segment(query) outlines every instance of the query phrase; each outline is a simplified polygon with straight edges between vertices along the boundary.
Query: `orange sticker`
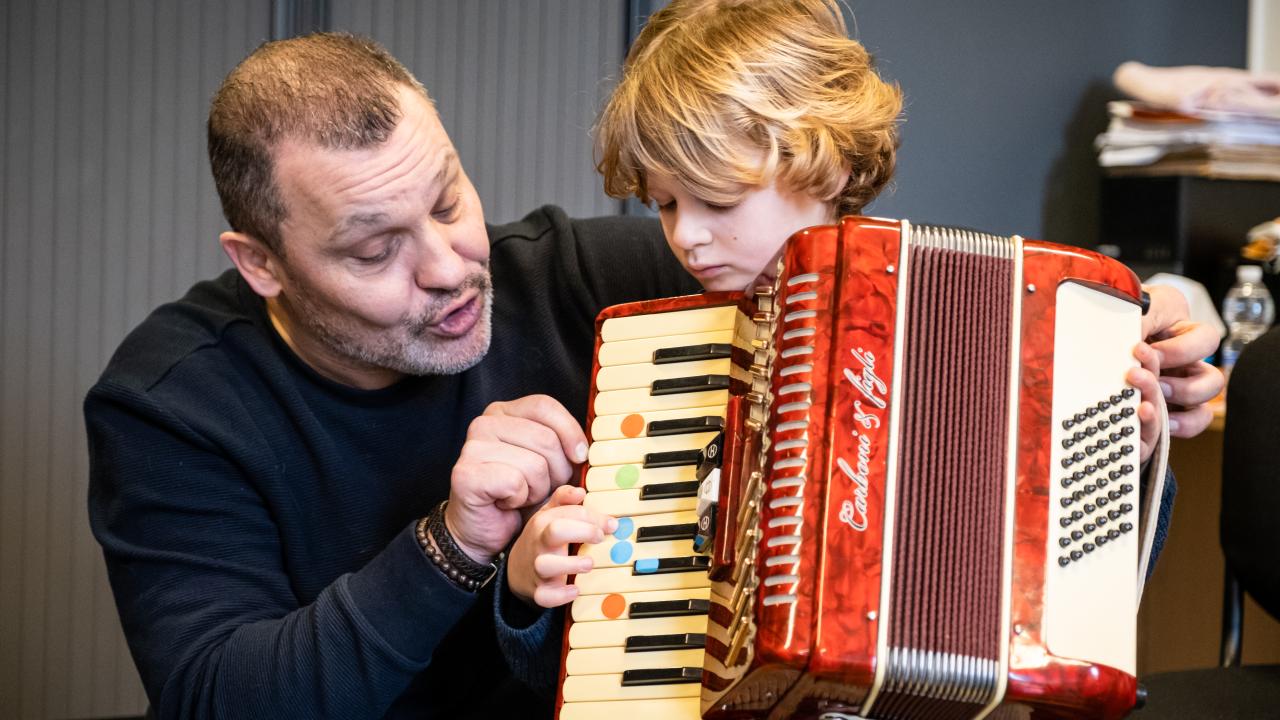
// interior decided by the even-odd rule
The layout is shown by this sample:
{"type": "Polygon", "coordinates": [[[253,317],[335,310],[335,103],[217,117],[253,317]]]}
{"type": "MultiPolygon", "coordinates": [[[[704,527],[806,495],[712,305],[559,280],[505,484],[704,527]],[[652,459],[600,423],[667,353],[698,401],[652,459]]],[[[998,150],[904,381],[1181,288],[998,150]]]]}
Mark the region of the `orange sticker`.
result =
{"type": "Polygon", "coordinates": [[[602,601],[601,609],[604,616],[610,619],[616,619],[620,617],[626,609],[627,604],[625,598],[620,594],[614,593],[606,596],[602,601]]]}
{"type": "Polygon", "coordinates": [[[642,415],[633,413],[625,417],[621,422],[620,430],[625,437],[632,438],[640,436],[644,431],[645,427],[645,423],[642,415]]]}

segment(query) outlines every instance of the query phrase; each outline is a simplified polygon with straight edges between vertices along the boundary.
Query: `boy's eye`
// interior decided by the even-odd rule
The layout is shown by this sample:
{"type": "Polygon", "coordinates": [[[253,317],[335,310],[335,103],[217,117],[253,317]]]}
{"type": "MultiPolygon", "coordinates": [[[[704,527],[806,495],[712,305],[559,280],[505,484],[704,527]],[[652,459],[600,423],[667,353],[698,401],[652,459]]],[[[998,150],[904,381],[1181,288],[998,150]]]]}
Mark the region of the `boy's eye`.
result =
{"type": "Polygon", "coordinates": [[[737,207],[737,203],[731,204],[719,204],[707,202],[704,204],[710,209],[719,212],[729,211],[737,207]]]}
{"type": "Polygon", "coordinates": [[[673,199],[663,203],[655,200],[655,205],[659,211],[670,211],[675,209],[676,205],[676,201],[673,199]]]}

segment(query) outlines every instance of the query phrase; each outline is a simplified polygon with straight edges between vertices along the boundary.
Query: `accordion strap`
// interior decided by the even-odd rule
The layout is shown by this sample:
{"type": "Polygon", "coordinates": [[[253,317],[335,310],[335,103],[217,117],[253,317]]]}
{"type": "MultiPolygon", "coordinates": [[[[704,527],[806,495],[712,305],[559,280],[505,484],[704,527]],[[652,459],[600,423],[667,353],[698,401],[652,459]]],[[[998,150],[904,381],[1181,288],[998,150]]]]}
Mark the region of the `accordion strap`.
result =
{"type": "Polygon", "coordinates": [[[1147,468],[1148,482],[1141,484],[1146,486],[1139,503],[1139,535],[1140,543],[1137,581],[1138,585],[1138,598],[1140,603],[1145,583],[1153,544],[1158,524],[1167,472],[1169,447],[1168,411],[1163,395],[1157,394],[1156,407],[1160,422],[1161,431],[1147,468]]]}

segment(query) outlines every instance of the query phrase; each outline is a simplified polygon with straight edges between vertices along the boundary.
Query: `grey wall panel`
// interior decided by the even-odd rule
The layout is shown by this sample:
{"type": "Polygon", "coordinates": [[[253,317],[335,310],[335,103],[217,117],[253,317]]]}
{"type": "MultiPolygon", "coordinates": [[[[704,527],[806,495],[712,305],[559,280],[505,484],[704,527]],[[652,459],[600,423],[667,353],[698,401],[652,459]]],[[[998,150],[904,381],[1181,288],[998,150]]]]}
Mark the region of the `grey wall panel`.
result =
{"type": "Polygon", "coordinates": [[[209,96],[233,64],[269,35],[270,5],[262,0],[133,0],[107,3],[94,0],[7,0],[0,10],[0,438],[0,717],[51,718],[137,714],[147,705],[122,636],[100,554],[86,524],[87,458],[79,403],[123,336],[158,304],[175,298],[194,282],[228,267],[215,238],[224,225],[205,159],[203,126],[209,96]]]}
{"type": "Polygon", "coordinates": [[[1122,61],[1135,60],[1161,66],[1200,64],[1242,67],[1245,59],[1247,1],[1146,0],[1118,3],[1101,0],[1061,3],[991,0],[981,3],[922,0],[908,3],[848,0],[859,37],[875,56],[884,75],[900,83],[906,95],[906,114],[895,187],[869,208],[872,214],[970,226],[997,233],[1013,233],[1090,247],[1097,241],[1101,176],[1091,142],[1107,125],[1105,101],[1119,97],[1109,78],[1122,61]]]}
{"type": "Polygon", "coordinates": [[[332,0],[332,28],[368,35],[382,43],[422,81],[435,101],[445,125],[479,194],[491,223],[516,219],[540,204],[555,203],[577,216],[616,214],[620,204],[604,195],[592,161],[590,129],[614,78],[623,53],[626,3],[621,0],[506,0],[442,0],[426,3],[409,0],[332,0]]]}

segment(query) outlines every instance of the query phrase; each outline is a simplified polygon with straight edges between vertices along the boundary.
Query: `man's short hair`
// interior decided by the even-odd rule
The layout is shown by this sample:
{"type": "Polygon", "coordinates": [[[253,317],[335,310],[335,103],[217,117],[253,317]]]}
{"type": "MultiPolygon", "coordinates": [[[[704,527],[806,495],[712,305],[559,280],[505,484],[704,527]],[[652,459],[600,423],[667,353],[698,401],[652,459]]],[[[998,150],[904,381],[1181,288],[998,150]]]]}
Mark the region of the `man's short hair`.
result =
{"type": "Polygon", "coordinates": [[[782,187],[831,202],[839,215],[857,213],[882,189],[893,173],[898,139],[897,124],[902,105],[901,91],[879,77],[864,46],[848,37],[841,10],[834,0],[675,0],[652,16],[629,52],[619,84],[597,123],[597,159],[608,195],[623,198],[633,195],[649,202],[645,173],[657,171],[676,178],[691,194],[706,201],[729,204],[737,200],[743,189],[778,181],[782,187]]]}
{"type": "Polygon", "coordinates": [[[320,33],[263,44],[230,72],[212,100],[208,121],[208,149],[212,171],[225,216],[232,229],[258,238],[279,255],[285,254],[279,227],[288,214],[273,175],[273,150],[286,137],[333,149],[358,149],[380,144],[389,137],[402,115],[395,92],[400,85],[415,89],[427,99],[427,92],[412,74],[375,41],[342,33],[320,33]]]}

